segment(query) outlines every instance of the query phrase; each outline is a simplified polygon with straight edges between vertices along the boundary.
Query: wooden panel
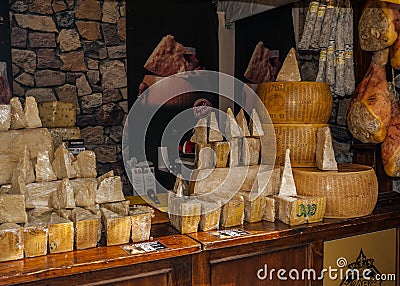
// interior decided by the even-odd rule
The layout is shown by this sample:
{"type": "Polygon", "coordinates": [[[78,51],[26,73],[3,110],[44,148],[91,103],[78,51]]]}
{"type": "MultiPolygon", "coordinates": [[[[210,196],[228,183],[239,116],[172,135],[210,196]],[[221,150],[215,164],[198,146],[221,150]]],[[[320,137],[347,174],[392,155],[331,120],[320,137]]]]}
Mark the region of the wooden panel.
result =
{"type": "Polygon", "coordinates": [[[301,279],[301,272],[307,268],[307,247],[303,246],[259,255],[252,256],[250,252],[246,258],[240,255],[236,256],[230,256],[223,259],[215,260],[211,260],[211,285],[235,285],[239,286],[256,285],[306,285],[306,281],[301,279]],[[287,280],[280,279],[278,273],[284,271],[280,269],[285,269],[286,273],[281,273],[281,278],[287,278],[287,280]],[[294,280],[288,275],[292,269],[297,269],[292,271],[294,280]],[[296,277],[296,272],[300,274],[300,279],[296,277]]]}

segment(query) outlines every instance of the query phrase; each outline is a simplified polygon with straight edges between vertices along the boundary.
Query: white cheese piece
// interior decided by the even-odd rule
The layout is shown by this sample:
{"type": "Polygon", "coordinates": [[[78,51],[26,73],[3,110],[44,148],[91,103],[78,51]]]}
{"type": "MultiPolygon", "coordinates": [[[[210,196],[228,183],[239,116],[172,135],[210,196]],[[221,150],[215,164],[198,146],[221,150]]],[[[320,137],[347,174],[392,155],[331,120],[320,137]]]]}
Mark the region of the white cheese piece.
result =
{"type": "Polygon", "coordinates": [[[25,146],[21,157],[20,158],[16,168],[13,172],[13,177],[11,181],[16,181],[19,176],[20,176],[25,179],[25,183],[31,183],[35,181],[35,176],[33,167],[32,162],[30,158],[29,150],[27,146],[25,146]]]}
{"type": "Polygon", "coordinates": [[[237,122],[231,109],[229,107],[226,113],[225,135],[225,136],[230,142],[232,138],[236,138],[243,137],[243,133],[242,133],[240,128],[237,122]]]}
{"type": "Polygon", "coordinates": [[[279,81],[290,82],[296,82],[301,81],[301,77],[295,49],[291,48],[286,58],[276,79],[276,81],[281,82],[279,81]]]}
{"type": "Polygon", "coordinates": [[[53,169],[52,164],[51,166],[49,155],[47,150],[42,150],[44,151],[39,151],[37,158],[35,167],[36,177],[36,181],[39,182],[46,182],[53,181],[57,180],[57,177],[54,172],[53,169]]]}
{"type": "Polygon", "coordinates": [[[50,194],[49,205],[50,208],[59,209],[71,209],[75,208],[74,191],[69,179],[66,178],[61,181],[58,186],[56,191],[50,194]]]}
{"type": "Polygon", "coordinates": [[[96,204],[95,200],[97,187],[97,183],[96,179],[76,179],[70,181],[74,191],[75,204],[79,207],[90,207],[95,205],[96,204]]]}
{"type": "Polygon", "coordinates": [[[223,140],[223,137],[221,131],[220,131],[218,122],[216,116],[215,112],[211,112],[209,122],[209,130],[208,141],[211,142],[219,142],[223,140]]]}
{"type": "Polygon", "coordinates": [[[70,151],[62,144],[58,148],[54,154],[54,160],[52,164],[53,169],[58,179],[59,179],[70,178],[68,179],[74,178],[77,176],[76,171],[72,165],[73,160],[74,162],[74,157],[70,151]]]}
{"type": "Polygon", "coordinates": [[[242,195],[244,199],[244,221],[251,223],[260,222],[262,219],[264,214],[266,202],[266,198],[264,193],[258,194],[258,196],[253,196],[251,193],[247,192],[239,192],[238,194],[242,195]]]}
{"type": "Polygon", "coordinates": [[[39,112],[35,98],[31,96],[27,96],[29,97],[26,97],[24,111],[25,116],[27,124],[27,128],[37,128],[42,127],[42,124],[39,116],[39,112]]]}
{"type": "Polygon", "coordinates": [[[248,123],[244,113],[244,111],[242,108],[237,115],[236,118],[236,120],[238,124],[241,131],[242,136],[247,137],[251,136],[250,135],[250,132],[248,127],[248,123]]]}
{"type": "Polygon", "coordinates": [[[0,131],[6,131],[10,129],[11,121],[11,107],[12,106],[3,104],[1,105],[0,106],[0,131]]]}
{"type": "Polygon", "coordinates": [[[326,171],[338,171],[338,166],[335,157],[334,150],[332,144],[332,135],[329,127],[325,127],[318,129],[317,135],[316,158],[317,165],[318,169],[326,171]]]}
{"type": "Polygon", "coordinates": [[[229,167],[236,167],[240,165],[240,138],[231,138],[229,142],[230,144],[230,150],[229,163],[229,167]]]}
{"type": "Polygon", "coordinates": [[[264,136],[264,131],[263,131],[261,122],[258,114],[255,108],[254,110],[253,108],[252,112],[249,125],[250,131],[251,136],[254,137],[258,138],[264,136]]]}
{"type": "Polygon", "coordinates": [[[266,203],[264,212],[262,220],[264,220],[270,222],[275,222],[275,199],[272,197],[266,197],[266,203]]]}
{"type": "Polygon", "coordinates": [[[0,223],[27,223],[27,216],[25,208],[25,199],[24,195],[2,194],[0,197],[0,223]]]}
{"type": "Polygon", "coordinates": [[[13,176],[11,184],[11,187],[8,193],[11,194],[16,194],[25,195],[26,193],[26,188],[25,177],[18,169],[14,170],[13,176]]]}
{"type": "Polygon", "coordinates": [[[207,134],[207,120],[206,118],[202,118],[200,119],[199,119],[195,127],[194,128],[194,133],[190,140],[192,142],[198,144],[206,144],[208,143],[207,134]]]}
{"type": "Polygon", "coordinates": [[[96,163],[96,156],[94,152],[89,150],[87,150],[80,152],[76,157],[76,159],[72,164],[77,173],[77,177],[80,178],[96,178],[97,176],[96,163]]]}
{"type": "Polygon", "coordinates": [[[199,169],[209,169],[214,167],[215,158],[215,154],[210,144],[196,144],[196,151],[195,156],[196,168],[199,169]]]}
{"type": "Polygon", "coordinates": [[[281,183],[279,191],[279,196],[283,196],[288,197],[297,195],[296,187],[293,176],[290,159],[290,149],[286,150],[285,160],[281,181],[281,183]]]}
{"type": "Polygon", "coordinates": [[[261,143],[260,139],[256,138],[249,138],[245,137],[241,139],[242,143],[242,147],[241,150],[242,150],[241,154],[242,158],[241,161],[243,166],[257,165],[259,164],[260,158],[261,143]]]}
{"type": "Polygon", "coordinates": [[[112,177],[106,178],[100,183],[96,192],[96,203],[100,204],[102,203],[117,202],[125,200],[122,189],[122,185],[121,178],[118,176],[114,176],[116,177],[112,177]]]}
{"type": "Polygon", "coordinates": [[[11,115],[11,123],[10,128],[13,129],[22,129],[27,127],[27,124],[24,112],[22,106],[22,105],[18,97],[14,97],[10,99],[11,115]]]}

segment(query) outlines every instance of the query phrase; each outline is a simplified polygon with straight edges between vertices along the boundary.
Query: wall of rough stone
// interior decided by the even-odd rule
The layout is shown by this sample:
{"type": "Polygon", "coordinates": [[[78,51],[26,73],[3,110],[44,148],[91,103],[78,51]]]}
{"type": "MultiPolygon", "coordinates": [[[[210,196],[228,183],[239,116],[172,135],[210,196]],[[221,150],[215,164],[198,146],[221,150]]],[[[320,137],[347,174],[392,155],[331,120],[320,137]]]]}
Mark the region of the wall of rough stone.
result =
{"type": "Polygon", "coordinates": [[[23,100],[26,96],[34,96],[38,102],[57,100],[75,103],[77,114],[77,125],[81,130],[81,136],[85,141],[87,149],[93,150],[97,157],[99,175],[113,169],[117,175],[121,175],[124,182],[124,191],[129,194],[129,186],[122,161],[121,142],[124,121],[128,112],[126,37],[126,3],[122,0],[9,0],[10,8],[11,40],[12,47],[13,93],[23,100]]]}

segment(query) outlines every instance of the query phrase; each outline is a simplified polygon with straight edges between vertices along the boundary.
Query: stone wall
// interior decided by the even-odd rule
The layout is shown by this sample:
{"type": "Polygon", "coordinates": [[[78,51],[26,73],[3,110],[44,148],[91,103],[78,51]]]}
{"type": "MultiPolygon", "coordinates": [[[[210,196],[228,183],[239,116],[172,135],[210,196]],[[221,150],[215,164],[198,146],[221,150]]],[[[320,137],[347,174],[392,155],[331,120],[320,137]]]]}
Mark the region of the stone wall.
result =
{"type": "Polygon", "coordinates": [[[88,149],[96,151],[99,175],[113,169],[117,175],[121,175],[124,182],[124,190],[127,195],[130,191],[122,160],[121,143],[123,124],[128,112],[126,41],[126,3],[122,0],[9,0],[10,7],[13,83],[13,94],[23,99],[27,96],[34,96],[38,102],[57,100],[75,103],[77,114],[77,124],[88,149]]]}

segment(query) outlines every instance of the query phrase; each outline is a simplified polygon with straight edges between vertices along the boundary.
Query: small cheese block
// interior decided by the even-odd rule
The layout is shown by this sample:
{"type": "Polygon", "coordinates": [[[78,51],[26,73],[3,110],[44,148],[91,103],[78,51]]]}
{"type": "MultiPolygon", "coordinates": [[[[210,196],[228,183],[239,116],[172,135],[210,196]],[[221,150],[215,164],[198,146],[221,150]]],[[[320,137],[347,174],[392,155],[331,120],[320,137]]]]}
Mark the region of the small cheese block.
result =
{"type": "Polygon", "coordinates": [[[206,118],[202,118],[200,119],[199,119],[195,127],[194,128],[194,133],[190,140],[192,142],[198,144],[206,144],[208,143],[207,134],[207,120],[206,118]]]}
{"type": "Polygon", "coordinates": [[[301,81],[301,77],[295,49],[291,48],[277,76],[276,81],[279,82],[281,81],[286,82],[296,82],[301,81]]]}
{"type": "Polygon", "coordinates": [[[75,208],[74,191],[69,179],[66,178],[61,181],[58,186],[56,191],[50,194],[49,202],[49,206],[50,208],[59,209],[71,209],[75,208]]]}
{"type": "Polygon", "coordinates": [[[119,202],[125,200],[122,189],[122,184],[121,179],[118,175],[114,177],[105,178],[105,179],[101,181],[96,192],[96,203],[99,204],[113,202],[119,202]]]}
{"type": "Polygon", "coordinates": [[[215,158],[215,154],[210,144],[196,144],[196,151],[195,156],[196,168],[199,169],[210,169],[214,167],[215,158]]]}
{"type": "Polygon", "coordinates": [[[275,199],[272,197],[266,197],[265,206],[264,212],[262,220],[264,220],[270,222],[275,222],[275,213],[276,215],[275,206],[275,199]]]}
{"type": "Polygon", "coordinates": [[[27,145],[25,145],[23,151],[22,155],[20,156],[19,161],[16,168],[13,173],[13,177],[16,176],[21,176],[25,179],[25,183],[31,183],[35,181],[35,177],[33,165],[31,160],[30,159],[30,154],[27,145]]]}
{"type": "Polygon", "coordinates": [[[76,123],[76,109],[73,103],[57,101],[53,101],[51,102],[43,102],[38,104],[39,114],[43,127],[50,128],[70,127],[74,127],[76,123]]]}
{"type": "Polygon", "coordinates": [[[125,201],[113,203],[109,203],[101,204],[100,206],[101,208],[105,208],[121,216],[128,216],[129,214],[130,201],[129,200],[125,200],[125,201]]]}
{"type": "Polygon", "coordinates": [[[326,206],[326,197],[313,197],[299,196],[295,197],[289,196],[279,196],[274,196],[276,204],[276,219],[281,221],[292,226],[302,224],[322,221],[325,212],[326,206]]]}
{"type": "Polygon", "coordinates": [[[27,215],[25,209],[25,199],[24,195],[6,194],[2,194],[0,197],[0,223],[27,223],[27,215]]]}
{"type": "Polygon", "coordinates": [[[52,164],[53,169],[58,179],[59,179],[70,178],[68,179],[75,178],[77,175],[76,170],[73,168],[72,163],[74,159],[74,157],[70,151],[62,144],[57,149],[54,154],[54,160],[52,164]]]}
{"type": "Polygon", "coordinates": [[[93,206],[87,207],[84,208],[89,211],[91,213],[97,218],[99,223],[98,228],[98,243],[100,242],[102,237],[102,233],[104,232],[102,221],[101,213],[99,205],[98,204],[93,206]]]}
{"type": "Polygon", "coordinates": [[[95,201],[96,197],[97,183],[96,179],[76,179],[71,181],[70,181],[73,188],[75,201],[75,205],[79,207],[88,207],[93,206],[97,203],[95,201]]]}
{"type": "Polygon", "coordinates": [[[13,173],[13,175],[11,183],[11,187],[8,192],[10,194],[17,194],[22,195],[26,194],[26,188],[25,177],[21,171],[17,169],[15,169],[13,173]]]}
{"type": "Polygon", "coordinates": [[[131,235],[131,219],[129,216],[123,217],[111,211],[104,208],[100,208],[102,216],[102,219],[105,231],[106,239],[106,245],[108,246],[112,245],[116,245],[128,243],[131,235]]]}
{"type": "Polygon", "coordinates": [[[282,196],[288,196],[286,197],[292,196],[296,196],[297,194],[296,187],[293,176],[290,159],[290,149],[287,149],[286,152],[285,161],[282,174],[281,180],[281,184],[279,190],[279,195],[282,196]]]}
{"type": "Polygon", "coordinates": [[[36,219],[36,220],[28,222],[24,227],[23,231],[24,249],[24,253],[25,257],[33,257],[45,255],[47,254],[48,236],[48,226],[42,221],[36,219]]]}
{"type": "Polygon", "coordinates": [[[49,131],[53,144],[53,148],[56,149],[62,144],[64,140],[80,139],[80,128],[78,127],[71,127],[67,128],[48,128],[48,133],[49,131]]]}
{"type": "Polygon", "coordinates": [[[114,176],[114,171],[112,170],[102,175],[97,178],[98,185],[100,185],[100,184],[103,180],[107,178],[114,177],[115,175],[114,176]]]}
{"type": "Polygon", "coordinates": [[[177,175],[174,186],[173,191],[177,196],[177,197],[188,196],[189,196],[189,189],[186,181],[184,180],[182,175],[181,174],[177,174],[177,175]]]}
{"type": "Polygon", "coordinates": [[[217,203],[209,202],[205,201],[201,201],[201,215],[200,220],[199,227],[201,231],[208,231],[216,229],[219,227],[220,218],[221,214],[221,206],[217,203]]]}
{"type": "Polygon", "coordinates": [[[262,219],[264,214],[266,203],[266,197],[264,193],[258,194],[258,195],[247,192],[239,192],[238,194],[243,196],[244,200],[244,221],[251,223],[260,222],[262,219]]]}
{"type": "Polygon", "coordinates": [[[27,124],[27,128],[37,128],[42,127],[42,124],[39,116],[39,112],[35,98],[31,96],[27,96],[29,97],[26,97],[25,102],[24,112],[27,124]]]}
{"type": "Polygon", "coordinates": [[[260,158],[261,142],[259,138],[249,138],[245,137],[241,140],[242,144],[241,161],[243,166],[257,165],[259,164],[260,158]]]}
{"type": "Polygon", "coordinates": [[[250,132],[248,127],[248,123],[243,109],[241,109],[237,115],[236,118],[236,120],[238,124],[241,131],[241,133],[244,137],[248,137],[250,136],[250,132]]]}
{"type": "Polygon", "coordinates": [[[94,152],[89,150],[86,150],[81,152],[77,155],[75,161],[71,163],[77,173],[77,177],[80,178],[96,178],[97,176],[96,163],[96,156],[94,152]]]}
{"type": "Polygon", "coordinates": [[[92,248],[97,246],[98,237],[99,221],[97,217],[89,211],[78,207],[73,213],[73,219],[75,230],[75,249],[85,249],[92,248]]]}
{"type": "Polygon", "coordinates": [[[252,112],[249,125],[250,133],[251,137],[259,138],[260,137],[264,136],[264,131],[263,131],[261,122],[258,114],[255,108],[254,110],[253,108],[252,112]]]}
{"type": "Polygon", "coordinates": [[[318,169],[326,171],[338,171],[338,166],[335,157],[334,150],[332,144],[332,135],[329,127],[325,127],[318,129],[317,135],[316,158],[317,165],[318,169]]]}
{"type": "Polygon", "coordinates": [[[236,138],[243,137],[243,134],[237,122],[231,109],[229,107],[226,113],[225,135],[225,136],[230,142],[232,138],[236,138]]]}
{"type": "Polygon", "coordinates": [[[22,105],[18,97],[14,97],[10,99],[11,115],[11,123],[10,128],[13,129],[22,129],[27,127],[27,124],[24,112],[22,106],[22,105]]]}
{"type": "Polygon", "coordinates": [[[230,146],[230,150],[229,163],[229,167],[236,167],[240,165],[240,138],[233,138],[229,140],[230,146]]]}
{"type": "Polygon", "coordinates": [[[171,225],[183,234],[197,232],[198,227],[200,219],[201,211],[201,204],[196,200],[192,198],[192,199],[177,197],[175,193],[169,192],[168,195],[168,212],[171,225]]]}
{"type": "Polygon", "coordinates": [[[212,149],[215,153],[215,167],[218,168],[223,168],[227,167],[228,160],[230,152],[230,146],[229,142],[223,141],[225,142],[215,142],[211,143],[211,147],[212,149]]]}
{"type": "Polygon", "coordinates": [[[23,228],[17,224],[11,223],[6,223],[1,225],[0,226],[0,262],[7,261],[11,261],[21,259],[24,257],[23,248],[24,248],[23,235],[23,228]]]}
{"type": "Polygon", "coordinates": [[[211,112],[209,122],[209,128],[208,141],[211,142],[218,142],[223,141],[223,137],[221,131],[220,131],[218,122],[216,116],[215,112],[211,112]]]}
{"type": "Polygon", "coordinates": [[[60,209],[58,210],[53,210],[57,215],[65,219],[73,221],[73,214],[75,209],[60,209]]]}
{"type": "Polygon", "coordinates": [[[138,242],[145,241],[150,239],[151,221],[151,216],[152,216],[150,212],[143,212],[145,211],[138,209],[134,208],[128,212],[131,219],[132,228],[131,231],[131,239],[133,243],[138,242]]]}
{"type": "Polygon", "coordinates": [[[46,182],[53,181],[57,180],[57,176],[55,174],[53,170],[53,168],[50,162],[49,154],[47,150],[41,150],[43,151],[39,151],[37,158],[35,167],[36,179],[37,182],[46,182]]]}
{"type": "Polygon", "coordinates": [[[257,177],[258,185],[262,188],[261,191],[262,192],[266,194],[266,196],[270,196],[278,194],[281,182],[281,171],[280,167],[275,167],[272,172],[270,176],[271,177],[265,176],[261,172],[257,177]],[[268,179],[268,181],[267,182],[264,180],[268,179]]]}
{"type": "Polygon", "coordinates": [[[236,195],[230,200],[222,207],[220,222],[220,226],[223,227],[230,227],[242,225],[244,220],[244,200],[243,196],[239,195],[236,195]]]}
{"type": "Polygon", "coordinates": [[[0,131],[6,131],[10,129],[11,121],[11,106],[2,104],[1,106],[0,104],[0,131]]]}
{"type": "Polygon", "coordinates": [[[48,223],[48,233],[49,235],[48,240],[48,244],[49,253],[51,254],[55,253],[59,253],[71,251],[74,249],[74,229],[73,222],[59,216],[53,212],[48,223]]]}

